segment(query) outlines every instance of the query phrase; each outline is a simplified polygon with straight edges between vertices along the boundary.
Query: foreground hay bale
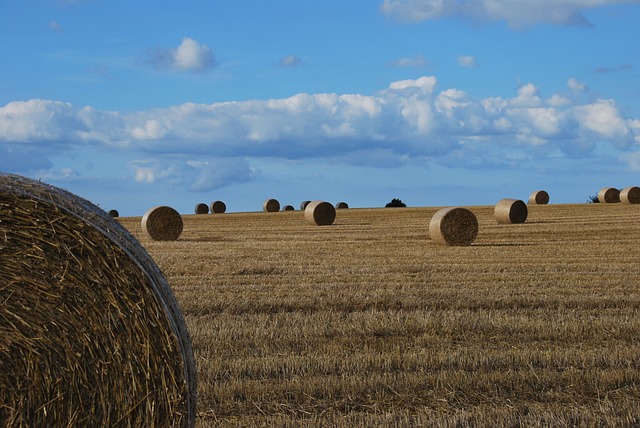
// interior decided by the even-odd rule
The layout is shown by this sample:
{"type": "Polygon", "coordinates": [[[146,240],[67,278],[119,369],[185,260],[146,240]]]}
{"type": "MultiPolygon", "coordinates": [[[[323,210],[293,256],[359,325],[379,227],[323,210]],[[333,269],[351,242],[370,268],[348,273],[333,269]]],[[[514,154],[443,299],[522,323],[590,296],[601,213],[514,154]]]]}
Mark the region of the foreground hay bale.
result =
{"type": "Polygon", "coordinates": [[[204,214],[208,214],[209,212],[209,207],[207,204],[203,203],[198,203],[195,207],[195,214],[201,215],[204,214]]]}
{"type": "Polygon", "coordinates": [[[0,174],[0,342],[0,426],[193,426],[195,422],[196,396],[196,368],[189,334],[172,292],[160,270],[136,239],[116,221],[93,204],[63,190],[21,177],[0,174]]]}
{"type": "Polygon", "coordinates": [[[117,210],[113,209],[108,212],[109,216],[115,218],[119,217],[119,212],[117,210]]]}
{"type": "Polygon", "coordinates": [[[303,201],[302,201],[300,205],[300,209],[303,211],[305,210],[307,206],[311,201],[307,200],[303,201]]]}
{"type": "Polygon", "coordinates": [[[454,246],[468,246],[476,239],[479,228],[478,222],[476,217],[472,212],[467,209],[459,207],[448,207],[440,209],[432,218],[429,227],[429,233],[430,237],[435,243],[454,246]]]}
{"type": "Polygon", "coordinates": [[[528,214],[528,209],[526,204],[521,200],[505,198],[498,202],[494,209],[494,216],[499,224],[514,224],[523,223],[526,221],[528,214]]]}
{"type": "Polygon", "coordinates": [[[336,204],[336,209],[348,209],[349,207],[347,203],[345,202],[340,202],[336,204]]]}
{"type": "Polygon", "coordinates": [[[632,186],[623,189],[619,194],[619,198],[622,203],[631,204],[640,204],[640,187],[632,186]]]}
{"type": "Polygon", "coordinates": [[[263,211],[266,212],[276,212],[280,211],[280,202],[275,199],[267,199],[263,204],[263,211]]]}
{"type": "Polygon", "coordinates": [[[219,201],[216,201],[212,202],[210,208],[211,208],[211,212],[217,214],[225,213],[227,208],[225,203],[222,201],[217,200],[219,201]]]}
{"type": "Polygon", "coordinates": [[[529,200],[529,204],[536,205],[548,204],[550,199],[549,195],[546,191],[542,190],[538,191],[535,191],[530,195],[529,200]]]}
{"type": "Polygon", "coordinates": [[[323,201],[312,201],[305,207],[305,220],[312,225],[332,225],[336,216],[336,212],[335,208],[331,203],[323,201]]]}
{"type": "Polygon", "coordinates": [[[598,193],[598,201],[601,203],[620,203],[620,190],[615,188],[610,187],[606,187],[601,189],[598,193]]]}
{"type": "Polygon", "coordinates": [[[155,241],[174,241],[179,238],[183,230],[183,221],[180,214],[173,208],[166,206],[158,206],[150,209],[143,215],[141,222],[142,230],[146,236],[155,241]]]}

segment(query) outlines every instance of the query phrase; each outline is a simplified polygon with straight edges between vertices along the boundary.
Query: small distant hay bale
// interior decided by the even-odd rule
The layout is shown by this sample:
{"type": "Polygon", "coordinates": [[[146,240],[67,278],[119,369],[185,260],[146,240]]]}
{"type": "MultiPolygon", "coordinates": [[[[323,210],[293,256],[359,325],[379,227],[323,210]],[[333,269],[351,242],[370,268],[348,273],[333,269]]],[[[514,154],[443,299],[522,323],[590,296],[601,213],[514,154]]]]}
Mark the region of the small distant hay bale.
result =
{"type": "Polygon", "coordinates": [[[319,200],[317,201],[313,201],[306,205],[304,216],[305,215],[306,222],[312,225],[332,225],[336,217],[336,209],[331,203],[319,200]]]}
{"type": "Polygon", "coordinates": [[[174,241],[179,238],[183,230],[183,221],[181,215],[174,209],[168,206],[158,206],[150,209],[143,215],[141,222],[142,230],[146,236],[155,241],[174,241]]]}
{"type": "Polygon", "coordinates": [[[217,201],[212,202],[210,206],[211,210],[212,213],[216,214],[220,213],[225,213],[227,208],[225,203],[222,201],[217,200],[217,201]]]}
{"type": "Polygon", "coordinates": [[[347,203],[345,202],[341,202],[337,203],[335,208],[338,209],[348,209],[349,207],[347,203]]]}
{"type": "Polygon", "coordinates": [[[429,225],[429,234],[431,239],[438,244],[454,246],[468,246],[476,239],[479,229],[478,221],[475,215],[470,210],[460,207],[447,207],[439,210],[432,218],[429,225]]]}
{"type": "Polygon", "coordinates": [[[203,203],[198,203],[195,207],[195,214],[200,214],[198,215],[204,214],[208,214],[209,212],[209,207],[207,204],[203,203]]]}
{"type": "Polygon", "coordinates": [[[529,200],[529,204],[536,205],[543,205],[548,204],[550,199],[549,195],[546,191],[542,190],[538,190],[540,191],[535,191],[530,195],[529,200]]]}
{"type": "Polygon", "coordinates": [[[300,205],[300,209],[303,211],[305,210],[307,206],[311,201],[307,200],[303,201],[302,201],[300,205]]]}
{"type": "Polygon", "coordinates": [[[285,205],[282,209],[282,211],[290,211],[295,210],[293,206],[291,205],[285,205]]]}
{"type": "Polygon", "coordinates": [[[494,209],[494,216],[499,224],[516,224],[523,223],[526,221],[528,214],[528,209],[526,204],[521,200],[505,198],[498,202],[494,209]]]}
{"type": "Polygon", "coordinates": [[[600,203],[620,203],[620,190],[612,187],[605,187],[599,191],[597,196],[600,203]]]}
{"type": "Polygon", "coordinates": [[[266,212],[276,212],[280,211],[280,204],[278,200],[274,199],[267,199],[263,204],[263,211],[266,212]]]}
{"type": "Polygon", "coordinates": [[[117,210],[113,209],[108,212],[108,214],[109,216],[115,218],[119,217],[119,212],[117,210]]]}
{"type": "Polygon", "coordinates": [[[626,188],[625,188],[620,192],[619,196],[621,203],[632,204],[640,204],[640,187],[631,186],[626,188]]]}
{"type": "Polygon", "coordinates": [[[194,427],[196,415],[196,368],[191,341],[182,315],[170,287],[161,271],[137,240],[121,225],[101,209],[89,202],[61,189],[19,176],[0,174],[0,363],[0,426],[156,426],[194,427]]]}

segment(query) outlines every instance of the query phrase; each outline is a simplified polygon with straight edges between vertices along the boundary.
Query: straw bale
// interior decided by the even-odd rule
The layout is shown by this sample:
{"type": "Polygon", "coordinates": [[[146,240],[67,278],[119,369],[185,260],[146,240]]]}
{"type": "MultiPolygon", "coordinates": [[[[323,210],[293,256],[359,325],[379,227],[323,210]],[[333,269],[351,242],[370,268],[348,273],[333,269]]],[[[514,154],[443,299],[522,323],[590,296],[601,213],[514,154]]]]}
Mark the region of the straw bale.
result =
{"type": "Polygon", "coordinates": [[[631,186],[623,189],[620,193],[619,198],[622,203],[633,204],[640,204],[640,187],[631,186]]]}
{"type": "Polygon", "coordinates": [[[203,203],[197,203],[195,207],[195,214],[208,214],[209,212],[209,207],[207,204],[203,203]]]}
{"type": "Polygon", "coordinates": [[[546,191],[542,190],[538,190],[540,191],[535,191],[530,195],[529,200],[529,204],[535,205],[539,205],[548,204],[550,199],[549,195],[546,191]]]}
{"type": "Polygon", "coordinates": [[[598,201],[601,203],[620,203],[620,190],[612,187],[606,187],[601,189],[598,193],[598,201]]]}
{"type": "Polygon", "coordinates": [[[196,397],[196,369],[191,342],[184,320],[170,287],[158,267],[137,240],[123,227],[105,212],[89,202],[61,189],[19,176],[0,174],[0,311],[0,426],[161,426],[192,427],[195,423],[196,397]]]}
{"type": "Polygon", "coordinates": [[[275,199],[267,199],[263,204],[263,211],[268,212],[278,212],[280,209],[280,202],[275,199]]]}
{"type": "Polygon", "coordinates": [[[285,205],[282,209],[282,211],[290,211],[295,210],[293,206],[291,205],[285,205]]]}
{"type": "Polygon", "coordinates": [[[468,246],[475,240],[478,234],[479,226],[476,216],[470,210],[460,207],[447,207],[439,210],[432,218],[429,225],[429,233],[430,237],[435,243],[440,244],[454,246],[468,246]]]}
{"type": "Polygon", "coordinates": [[[328,202],[317,200],[318,201],[313,201],[308,204],[305,209],[305,220],[312,225],[332,225],[336,216],[336,211],[334,206],[328,202]]]}
{"type": "Polygon", "coordinates": [[[222,201],[217,201],[211,202],[211,212],[216,214],[221,213],[225,213],[227,208],[225,203],[222,201]]]}
{"type": "Polygon", "coordinates": [[[119,212],[117,210],[113,209],[108,212],[108,215],[115,218],[119,217],[119,212]]]}
{"type": "Polygon", "coordinates": [[[183,230],[183,221],[180,214],[174,209],[168,206],[158,206],[150,209],[143,215],[141,222],[142,230],[146,236],[156,241],[174,241],[179,238],[183,230]]]}
{"type": "Polygon", "coordinates": [[[305,210],[307,206],[311,201],[307,200],[303,201],[302,201],[300,205],[300,209],[303,211],[305,210]]]}
{"type": "Polygon", "coordinates": [[[347,203],[345,202],[340,202],[336,204],[336,209],[348,209],[349,207],[347,203]]]}
{"type": "Polygon", "coordinates": [[[523,223],[526,221],[528,214],[528,209],[526,204],[521,200],[505,198],[498,202],[494,209],[494,216],[499,224],[514,224],[523,223]]]}

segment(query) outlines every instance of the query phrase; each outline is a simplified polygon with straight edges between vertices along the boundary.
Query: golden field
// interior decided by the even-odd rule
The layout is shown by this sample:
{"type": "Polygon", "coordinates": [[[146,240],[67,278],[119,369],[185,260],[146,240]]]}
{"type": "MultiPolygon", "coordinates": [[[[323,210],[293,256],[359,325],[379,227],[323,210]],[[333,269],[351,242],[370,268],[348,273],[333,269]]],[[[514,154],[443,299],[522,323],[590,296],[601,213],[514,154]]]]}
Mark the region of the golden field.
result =
{"type": "Polygon", "coordinates": [[[301,211],[184,215],[184,231],[177,242],[153,242],[142,235],[139,217],[119,220],[139,239],[167,277],[190,329],[198,370],[198,426],[380,426],[640,426],[640,206],[619,204],[531,205],[526,224],[498,225],[493,216],[493,206],[468,207],[478,218],[480,231],[473,245],[466,247],[438,246],[428,238],[428,225],[437,208],[342,209],[331,226],[310,226],[301,211]]]}

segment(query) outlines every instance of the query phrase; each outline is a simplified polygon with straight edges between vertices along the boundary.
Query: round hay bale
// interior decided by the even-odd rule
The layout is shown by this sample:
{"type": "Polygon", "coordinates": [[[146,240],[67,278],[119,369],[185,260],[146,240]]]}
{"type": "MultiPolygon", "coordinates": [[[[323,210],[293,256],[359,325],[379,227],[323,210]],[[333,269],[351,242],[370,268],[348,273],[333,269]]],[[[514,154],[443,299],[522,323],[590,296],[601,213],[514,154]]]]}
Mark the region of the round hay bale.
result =
{"type": "Polygon", "coordinates": [[[280,211],[280,202],[275,199],[267,199],[263,204],[263,211],[266,212],[276,212],[280,211]]]}
{"type": "Polygon", "coordinates": [[[195,426],[196,408],[196,367],[188,331],[171,289],[161,271],[137,240],[121,225],[97,206],[66,191],[24,177],[0,174],[0,319],[0,426],[163,426],[190,427],[195,426]]]}
{"type": "Polygon", "coordinates": [[[195,214],[208,214],[209,212],[209,207],[207,204],[203,203],[198,203],[195,207],[195,214]]]}
{"type": "Polygon", "coordinates": [[[430,237],[435,243],[453,246],[468,246],[475,240],[478,234],[479,226],[476,216],[469,209],[458,207],[447,207],[439,210],[432,218],[429,225],[429,233],[430,237]]]}
{"type": "Polygon", "coordinates": [[[610,187],[606,187],[601,189],[598,193],[598,201],[601,203],[620,203],[620,190],[615,188],[610,187]]]}
{"type": "Polygon", "coordinates": [[[312,225],[332,225],[336,216],[336,212],[335,208],[331,203],[322,201],[312,201],[305,207],[305,220],[312,225]]]}
{"type": "Polygon", "coordinates": [[[183,221],[180,214],[173,208],[166,206],[158,206],[150,209],[143,215],[141,222],[142,230],[146,236],[156,241],[174,241],[179,238],[183,230],[183,221]]]}
{"type": "Polygon", "coordinates": [[[222,201],[215,201],[211,203],[211,212],[216,214],[221,213],[225,213],[227,208],[225,203],[222,201]]]}
{"type": "Polygon", "coordinates": [[[631,204],[640,204],[640,187],[632,186],[623,189],[619,194],[619,198],[622,203],[631,204]]]}
{"type": "Polygon", "coordinates": [[[290,211],[295,210],[293,206],[291,205],[285,205],[282,209],[282,211],[290,211]]]}
{"type": "Polygon", "coordinates": [[[528,209],[526,204],[521,200],[505,198],[498,202],[494,209],[494,216],[499,224],[514,224],[523,223],[526,221],[528,214],[528,209]]]}
{"type": "Polygon", "coordinates": [[[117,210],[113,209],[108,212],[108,214],[109,216],[115,218],[119,217],[119,212],[117,210]]]}
{"type": "Polygon", "coordinates": [[[546,191],[542,190],[538,190],[540,191],[535,191],[530,195],[529,200],[529,204],[535,205],[539,205],[548,204],[550,199],[549,195],[546,191]]]}
{"type": "Polygon", "coordinates": [[[307,201],[302,201],[300,205],[300,209],[303,211],[305,210],[307,206],[311,201],[305,200],[307,201]]]}
{"type": "Polygon", "coordinates": [[[336,204],[336,209],[348,209],[349,207],[347,203],[345,202],[340,202],[336,204]]]}

